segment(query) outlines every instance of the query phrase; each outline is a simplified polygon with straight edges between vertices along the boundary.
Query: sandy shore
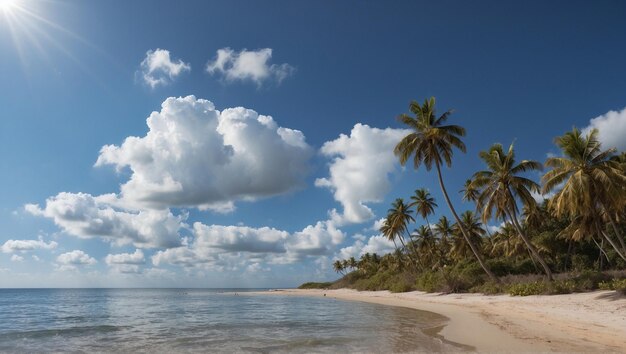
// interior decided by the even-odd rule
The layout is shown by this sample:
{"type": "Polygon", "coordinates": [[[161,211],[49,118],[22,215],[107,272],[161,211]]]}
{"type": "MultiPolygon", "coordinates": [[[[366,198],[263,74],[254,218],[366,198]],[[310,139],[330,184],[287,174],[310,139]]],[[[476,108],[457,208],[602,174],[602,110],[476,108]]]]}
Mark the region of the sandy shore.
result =
{"type": "Polygon", "coordinates": [[[404,307],[433,312],[446,316],[451,320],[439,333],[446,340],[471,346],[480,352],[589,352],[600,353],[613,352],[626,353],[626,298],[612,291],[600,291],[576,294],[544,296],[513,297],[506,295],[491,296],[476,294],[438,294],[415,292],[393,294],[387,291],[363,292],[348,289],[330,290],[305,290],[285,289],[255,294],[302,296],[315,296],[357,301],[404,307]]]}

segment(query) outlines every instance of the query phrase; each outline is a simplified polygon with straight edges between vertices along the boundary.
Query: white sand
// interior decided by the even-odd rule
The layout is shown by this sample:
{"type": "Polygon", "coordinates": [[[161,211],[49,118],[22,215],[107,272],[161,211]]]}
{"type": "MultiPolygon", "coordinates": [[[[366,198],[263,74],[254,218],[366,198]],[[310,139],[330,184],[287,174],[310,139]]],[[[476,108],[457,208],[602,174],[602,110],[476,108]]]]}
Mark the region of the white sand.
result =
{"type": "Polygon", "coordinates": [[[286,289],[268,292],[256,293],[269,295],[322,296],[346,300],[360,301],[411,308],[434,312],[448,317],[450,321],[439,333],[447,340],[471,346],[482,352],[592,352],[596,353],[617,352],[626,353],[626,298],[613,291],[600,291],[585,293],[563,295],[516,297],[505,295],[492,296],[476,294],[438,294],[415,292],[393,294],[387,291],[363,292],[348,289],[330,290],[304,290],[286,289]]]}

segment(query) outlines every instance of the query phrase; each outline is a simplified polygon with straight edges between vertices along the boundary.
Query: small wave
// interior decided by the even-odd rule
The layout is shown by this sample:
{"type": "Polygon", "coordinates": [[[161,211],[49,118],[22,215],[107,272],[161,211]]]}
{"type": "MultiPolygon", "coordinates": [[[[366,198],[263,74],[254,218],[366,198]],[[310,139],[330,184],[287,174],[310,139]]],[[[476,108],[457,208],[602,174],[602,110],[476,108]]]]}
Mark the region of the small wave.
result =
{"type": "Polygon", "coordinates": [[[18,339],[38,339],[47,337],[64,336],[82,336],[90,334],[117,332],[131,327],[127,326],[98,325],[96,326],[85,326],[55,329],[44,329],[40,330],[18,331],[0,334],[0,341],[18,339]]]}

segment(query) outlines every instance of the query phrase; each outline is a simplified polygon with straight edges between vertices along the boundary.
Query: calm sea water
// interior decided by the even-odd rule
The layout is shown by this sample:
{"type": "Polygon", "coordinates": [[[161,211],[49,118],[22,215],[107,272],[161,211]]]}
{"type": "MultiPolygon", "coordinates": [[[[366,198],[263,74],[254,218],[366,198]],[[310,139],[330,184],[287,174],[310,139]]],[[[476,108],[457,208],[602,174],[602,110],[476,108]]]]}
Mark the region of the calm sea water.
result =
{"type": "Polygon", "coordinates": [[[324,298],[246,295],[245,290],[183,289],[0,289],[0,352],[237,352],[390,352],[459,350],[425,333],[431,328],[443,325],[446,318],[435,314],[407,309],[324,298]]]}

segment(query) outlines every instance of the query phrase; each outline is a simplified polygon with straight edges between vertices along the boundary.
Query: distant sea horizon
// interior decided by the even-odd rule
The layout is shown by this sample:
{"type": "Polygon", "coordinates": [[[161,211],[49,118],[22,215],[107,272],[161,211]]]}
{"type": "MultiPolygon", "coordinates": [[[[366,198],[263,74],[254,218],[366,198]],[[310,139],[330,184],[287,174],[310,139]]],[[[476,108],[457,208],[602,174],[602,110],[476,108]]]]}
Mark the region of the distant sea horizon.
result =
{"type": "Polygon", "coordinates": [[[270,290],[274,288],[1,288],[0,294],[0,339],[0,352],[127,352],[131,351],[146,352],[261,352],[374,352],[443,351],[453,349],[434,336],[426,334],[445,325],[447,318],[437,314],[409,309],[326,298],[252,295],[245,292],[270,290]]]}

